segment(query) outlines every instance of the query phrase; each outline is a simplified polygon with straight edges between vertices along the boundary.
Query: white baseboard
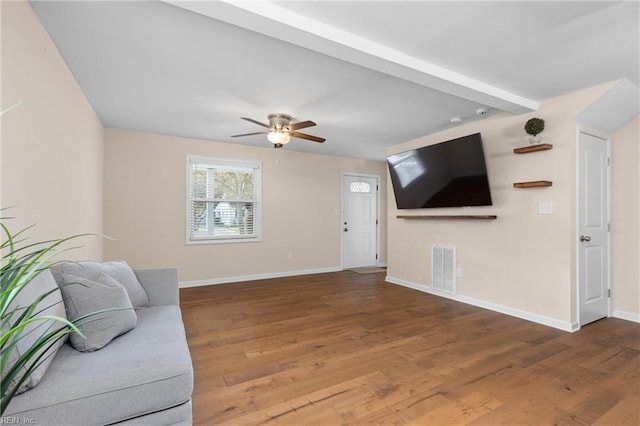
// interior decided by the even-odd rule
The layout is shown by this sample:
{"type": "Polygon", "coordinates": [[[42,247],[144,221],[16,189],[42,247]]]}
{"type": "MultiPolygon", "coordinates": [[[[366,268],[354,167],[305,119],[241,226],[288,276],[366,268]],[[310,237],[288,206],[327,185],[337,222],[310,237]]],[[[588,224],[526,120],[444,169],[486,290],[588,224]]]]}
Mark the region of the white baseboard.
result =
{"type": "Polygon", "coordinates": [[[621,319],[638,323],[640,323],[640,314],[631,313],[623,311],[615,310],[613,312],[613,317],[620,319],[621,319]]]}
{"type": "Polygon", "coordinates": [[[390,283],[399,285],[427,293],[431,294],[478,307],[490,310],[533,322],[565,331],[570,332],[575,332],[580,328],[578,323],[574,323],[563,321],[533,313],[489,302],[483,300],[461,295],[454,295],[437,291],[429,287],[387,275],[385,280],[390,283]]]}
{"type": "Polygon", "coordinates": [[[238,282],[259,280],[266,279],[315,274],[341,271],[341,267],[329,267],[325,268],[318,268],[314,269],[268,273],[239,276],[216,278],[188,281],[182,281],[178,284],[180,288],[184,288],[233,283],[238,282]]]}

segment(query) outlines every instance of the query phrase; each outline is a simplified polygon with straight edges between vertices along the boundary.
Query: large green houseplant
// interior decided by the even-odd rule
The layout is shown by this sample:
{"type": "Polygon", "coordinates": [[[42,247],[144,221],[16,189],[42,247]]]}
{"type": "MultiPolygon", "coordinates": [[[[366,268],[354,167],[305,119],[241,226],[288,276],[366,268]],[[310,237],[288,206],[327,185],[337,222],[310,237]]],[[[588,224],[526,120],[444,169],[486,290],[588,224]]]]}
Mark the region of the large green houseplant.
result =
{"type": "MultiPolygon", "coordinates": [[[[26,306],[17,304],[16,299],[40,274],[54,264],[55,256],[66,250],[61,250],[66,242],[90,234],[83,234],[55,240],[36,242],[29,242],[24,235],[29,227],[14,233],[3,223],[9,218],[2,217],[4,209],[0,208],[0,370],[1,374],[0,393],[0,416],[4,415],[6,409],[20,387],[39,366],[50,356],[48,350],[70,333],[81,333],[78,327],[86,318],[97,313],[86,315],[72,322],[62,317],[43,314],[48,307],[46,298],[59,289],[53,289],[38,295],[26,306]],[[30,333],[40,333],[34,338],[30,336],[33,341],[24,351],[16,352],[16,347],[30,333]]],[[[0,112],[0,116],[22,104],[19,102],[0,112]]]]}
{"type": "MultiPolygon", "coordinates": [[[[0,370],[1,374],[0,393],[0,416],[4,415],[6,408],[21,386],[39,365],[43,363],[48,349],[71,332],[79,332],[78,328],[66,319],[42,314],[43,309],[41,304],[52,292],[41,294],[27,306],[16,306],[15,300],[25,288],[41,273],[48,267],[55,250],[66,241],[74,237],[51,241],[26,244],[23,238],[26,229],[13,234],[4,223],[5,218],[1,217],[4,209],[0,209],[0,340],[0,370]],[[57,327],[46,327],[22,355],[15,356],[17,344],[28,334],[27,328],[32,324],[45,322],[54,323],[57,327]]],[[[22,103],[18,102],[0,112],[0,117],[22,103]]]]}
{"type": "Polygon", "coordinates": [[[88,234],[77,235],[66,238],[30,243],[24,236],[29,227],[14,233],[5,225],[6,218],[0,217],[1,234],[0,239],[0,312],[2,333],[0,337],[1,404],[0,416],[4,413],[9,403],[25,380],[44,362],[48,355],[47,351],[61,339],[71,333],[81,333],[77,326],[86,316],[72,323],[65,318],[43,314],[48,307],[46,298],[59,289],[53,289],[38,296],[30,304],[25,306],[16,304],[16,298],[43,272],[54,264],[56,256],[69,249],[63,249],[64,243],[88,234]],[[16,346],[28,333],[39,333],[29,347],[16,356],[16,346]],[[35,323],[42,323],[42,327],[28,327],[35,323]]]}

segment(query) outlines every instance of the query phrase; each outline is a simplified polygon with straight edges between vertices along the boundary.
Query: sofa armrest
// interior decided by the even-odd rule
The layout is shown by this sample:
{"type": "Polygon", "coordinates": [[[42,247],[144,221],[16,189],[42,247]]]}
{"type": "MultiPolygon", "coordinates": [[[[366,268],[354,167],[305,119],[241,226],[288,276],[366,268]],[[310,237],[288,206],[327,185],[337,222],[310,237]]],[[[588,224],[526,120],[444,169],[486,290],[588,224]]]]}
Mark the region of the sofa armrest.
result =
{"type": "Polygon", "coordinates": [[[179,305],[179,291],[178,272],[177,268],[154,268],[152,269],[135,269],[134,273],[147,294],[149,301],[149,306],[172,305],[179,305]]]}

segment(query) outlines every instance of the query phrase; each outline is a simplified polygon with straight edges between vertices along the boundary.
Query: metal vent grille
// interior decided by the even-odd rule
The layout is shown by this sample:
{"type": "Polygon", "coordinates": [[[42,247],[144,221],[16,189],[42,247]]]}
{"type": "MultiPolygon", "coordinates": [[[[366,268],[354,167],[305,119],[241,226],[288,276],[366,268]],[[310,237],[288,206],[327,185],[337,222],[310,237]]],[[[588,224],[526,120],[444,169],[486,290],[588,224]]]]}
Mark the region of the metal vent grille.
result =
{"type": "Polygon", "coordinates": [[[440,245],[432,245],[432,289],[455,295],[456,287],[456,251],[455,247],[448,247],[440,245]]]}

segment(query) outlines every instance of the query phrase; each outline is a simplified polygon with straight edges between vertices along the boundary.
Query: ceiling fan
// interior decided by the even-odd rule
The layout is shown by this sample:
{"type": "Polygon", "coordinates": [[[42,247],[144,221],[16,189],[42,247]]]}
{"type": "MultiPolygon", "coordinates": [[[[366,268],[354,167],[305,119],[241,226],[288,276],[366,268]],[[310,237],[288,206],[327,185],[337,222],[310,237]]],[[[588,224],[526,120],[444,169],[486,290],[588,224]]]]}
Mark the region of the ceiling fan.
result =
{"type": "Polygon", "coordinates": [[[326,139],[299,132],[297,130],[309,127],[316,126],[315,122],[309,120],[296,123],[291,123],[291,115],[280,113],[268,114],[268,124],[249,118],[241,117],[242,119],[269,129],[266,131],[235,135],[230,137],[239,137],[262,134],[267,134],[267,139],[274,144],[274,148],[280,148],[289,142],[291,137],[298,138],[320,143],[324,143],[326,139]]]}

